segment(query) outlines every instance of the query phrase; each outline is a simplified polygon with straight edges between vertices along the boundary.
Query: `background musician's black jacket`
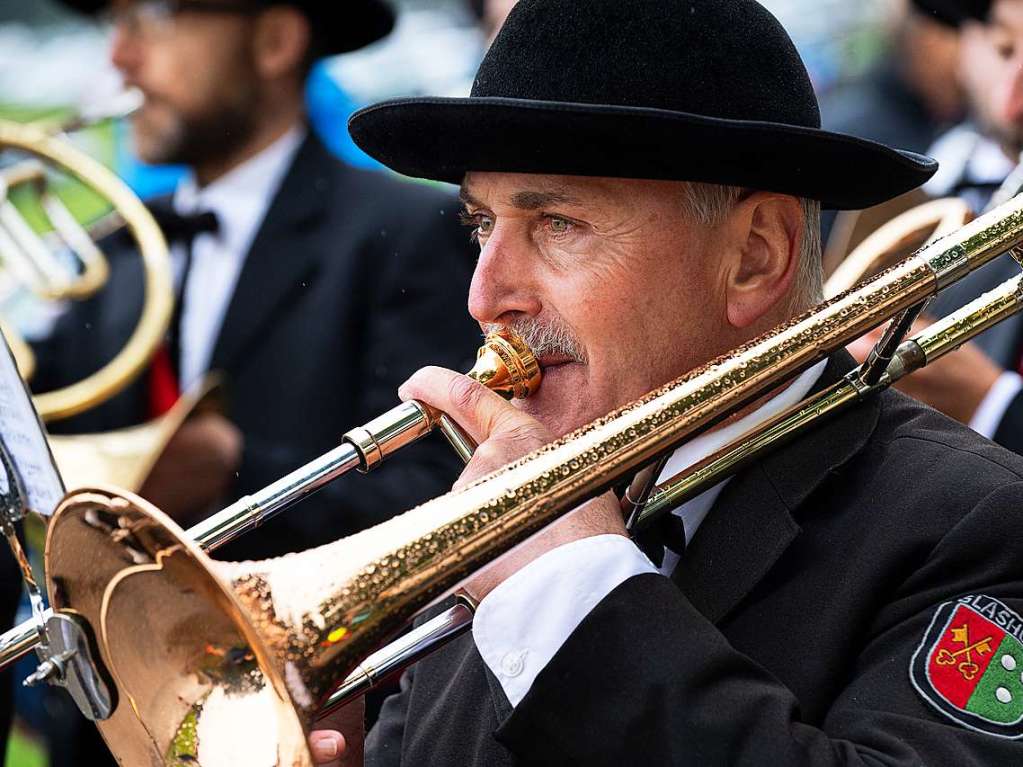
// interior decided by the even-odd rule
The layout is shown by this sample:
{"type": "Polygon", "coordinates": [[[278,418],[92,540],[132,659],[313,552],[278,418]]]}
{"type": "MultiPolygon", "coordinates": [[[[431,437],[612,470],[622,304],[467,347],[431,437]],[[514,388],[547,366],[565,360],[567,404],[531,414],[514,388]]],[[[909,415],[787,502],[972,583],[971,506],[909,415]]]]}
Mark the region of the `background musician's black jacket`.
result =
{"type": "MultiPolygon", "coordinates": [[[[213,352],[210,368],[225,374],[226,414],[245,434],[244,455],[232,500],[266,485],[338,444],[343,433],[398,404],[396,389],[413,371],[429,363],[458,368],[472,359],[481,336],[468,314],[465,299],[474,262],[473,247],[457,220],[457,202],[453,195],[377,173],[354,169],[333,158],[312,135],[299,148],[248,253],[213,352]]],[[[217,554],[229,559],[272,556],[336,539],[387,518],[445,490],[458,471],[458,462],[442,442],[431,437],[427,444],[412,447],[370,475],[345,477],[217,554]]],[[[40,391],[80,378],[118,350],[132,328],[141,306],[141,265],[129,243],[107,247],[112,263],[111,281],[97,299],[74,305],[60,321],[53,338],[37,348],[40,368],[33,385],[40,391]]],[[[148,393],[145,376],[113,400],[56,428],[63,431],[102,431],[145,421],[148,393]]]]}
{"type": "MultiPolygon", "coordinates": [[[[694,537],[672,579],[650,574],[628,579],[599,604],[561,647],[514,712],[467,635],[418,665],[403,680],[403,693],[390,698],[369,738],[367,765],[670,765],[787,767],[791,765],[1023,765],[1023,743],[967,730],[931,708],[910,685],[909,662],[939,604],[967,594],[986,594],[1023,611],[1023,460],[899,393],[889,392],[838,417],[733,478],[694,537]]],[[[852,362],[844,354],[830,364],[822,380],[832,380],[852,362]]]]}

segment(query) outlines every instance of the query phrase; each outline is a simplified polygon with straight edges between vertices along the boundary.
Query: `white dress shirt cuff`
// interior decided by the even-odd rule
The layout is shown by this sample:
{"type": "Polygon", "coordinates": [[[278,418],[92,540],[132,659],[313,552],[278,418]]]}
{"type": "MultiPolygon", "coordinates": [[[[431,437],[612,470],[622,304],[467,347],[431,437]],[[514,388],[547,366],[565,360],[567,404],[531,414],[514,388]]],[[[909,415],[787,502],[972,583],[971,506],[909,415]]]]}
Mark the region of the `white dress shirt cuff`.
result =
{"type": "Polygon", "coordinates": [[[512,706],[518,706],[538,675],[590,611],[619,585],[634,575],[657,572],[645,555],[628,539],[622,536],[607,534],[574,541],[547,552],[508,578],[482,600],[475,615],[472,628],[475,643],[484,661],[499,681],[512,706]]]}
{"type": "Polygon", "coordinates": [[[971,428],[986,438],[993,438],[1004,415],[1011,402],[1023,387],[1023,377],[1013,371],[1005,371],[991,387],[979,406],[969,424],[971,428]]]}

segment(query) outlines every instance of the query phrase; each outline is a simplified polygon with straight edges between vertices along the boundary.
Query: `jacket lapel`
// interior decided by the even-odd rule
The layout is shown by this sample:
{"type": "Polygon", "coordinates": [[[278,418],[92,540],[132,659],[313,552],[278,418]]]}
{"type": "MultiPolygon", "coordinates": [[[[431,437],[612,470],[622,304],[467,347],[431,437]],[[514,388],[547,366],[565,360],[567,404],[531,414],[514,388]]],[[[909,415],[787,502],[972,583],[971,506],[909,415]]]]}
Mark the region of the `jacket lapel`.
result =
{"type": "Polygon", "coordinates": [[[301,146],[273,201],[248,253],[211,357],[210,370],[231,370],[235,362],[244,355],[250,344],[265,334],[269,324],[298,287],[314,278],[325,244],[315,240],[316,221],[325,215],[332,181],[330,171],[337,162],[314,136],[310,135],[301,146]]]}
{"type": "MultiPolygon", "coordinates": [[[[796,511],[827,477],[860,451],[876,426],[880,405],[874,397],[824,423],[741,472],[728,483],[691,542],[672,577],[697,609],[715,624],[723,619],[764,577],[800,532],[796,511]]],[[[844,351],[833,356],[815,387],[815,392],[835,382],[853,367],[853,361],[844,351]]]]}

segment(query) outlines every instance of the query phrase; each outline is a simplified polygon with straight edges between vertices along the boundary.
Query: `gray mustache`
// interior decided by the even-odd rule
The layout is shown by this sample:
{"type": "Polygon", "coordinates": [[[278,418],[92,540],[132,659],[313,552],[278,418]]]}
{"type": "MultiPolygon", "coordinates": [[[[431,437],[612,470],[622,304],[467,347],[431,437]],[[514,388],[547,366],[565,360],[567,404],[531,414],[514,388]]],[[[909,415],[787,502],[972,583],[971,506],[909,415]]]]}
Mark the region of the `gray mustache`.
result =
{"type": "Polygon", "coordinates": [[[564,355],[576,362],[586,362],[586,355],[582,345],[566,324],[549,320],[541,321],[534,318],[524,318],[508,323],[482,323],[485,334],[506,328],[520,336],[533,351],[537,357],[557,355],[564,355]]]}

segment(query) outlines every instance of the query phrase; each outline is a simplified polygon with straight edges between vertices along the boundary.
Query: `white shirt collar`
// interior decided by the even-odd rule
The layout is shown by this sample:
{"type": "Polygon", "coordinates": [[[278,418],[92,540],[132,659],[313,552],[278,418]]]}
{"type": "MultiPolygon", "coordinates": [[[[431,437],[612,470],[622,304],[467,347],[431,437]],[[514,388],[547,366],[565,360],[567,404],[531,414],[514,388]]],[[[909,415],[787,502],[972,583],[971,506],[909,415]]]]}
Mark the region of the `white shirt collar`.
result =
{"type": "MultiPolygon", "coordinates": [[[[180,383],[184,389],[193,385],[207,369],[220,331],[248,253],[271,204],[306,134],[304,126],[296,125],[265,149],[200,190],[193,176],[186,177],[174,194],[174,207],[180,213],[209,210],[217,215],[219,227],[218,234],[197,236],[191,246],[191,264],[185,284],[181,287],[184,303],[180,321],[181,348],[180,383]]],[[[179,244],[172,249],[176,283],[180,284],[187,260],[184,247],[179,244]]]]}
{"type": "MultiPolygon", "coordinates": [[[[828,360],[822,360],[794,379],[790,385],[752,412],[732,423],[694,438],[680,447],[671,455],[657,481],[663,482],[705,458],[752,429],[802,400],[813,387],[826,367],[828,360]]],[[[687,545],[729,480],[727,479],[686,502],[672,512],[683,520],[687,545]]],[[[672,550],[667,550],[660,571],[670,573],[678,563],[679,557],[672,550]]]]}

